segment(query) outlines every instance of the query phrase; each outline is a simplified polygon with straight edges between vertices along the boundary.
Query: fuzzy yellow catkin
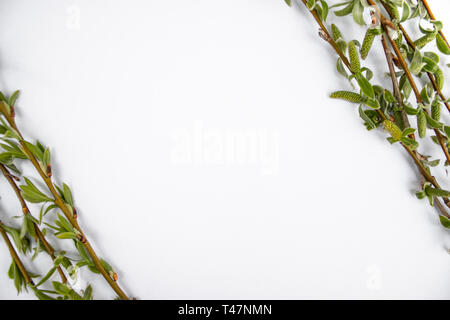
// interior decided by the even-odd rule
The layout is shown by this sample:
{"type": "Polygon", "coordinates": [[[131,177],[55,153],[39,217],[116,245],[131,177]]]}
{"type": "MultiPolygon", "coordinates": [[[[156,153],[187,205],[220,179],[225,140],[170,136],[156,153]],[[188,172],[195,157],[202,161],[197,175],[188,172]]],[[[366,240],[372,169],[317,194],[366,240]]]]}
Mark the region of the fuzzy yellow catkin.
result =
{"type": "Polygon", "coordinates": [[[361,57],[363,60],[366,59],[371,48],[375,37],[375,33],[373,29],[368,29],[365,35],[361,49],[361,57]]]}
{"type": "Polygon", "coordinates": [[[442,70],[442,69],[439,68],[434,74],[436,81],[437,84],[440,90],[443,90],[444,84],[444,74],[442,70]]]}
{"type": "Polygon", "coordinates": [[[437,121],[440,121],[441,115],[441,104],[439,102],[435,101],[432,103],[431,110],[432,118],[437,121]]]}
{"type": "Polygon", "coordinates": [[[403,136],[402,137],[402,132],[400,128],[393,122],[387,119],[383,121],[383,125],[386,130],[387,131],[388,131],[393,139],[397,141],[401,140],[403,136]]]}
{"type": "Polygon", "coordinates": [[[423,110],[418,113],[417,118],[418,133],[420,138],[424,138],[426,135],[426,130],[427,122],[425,113],[423,110]]]}
{"type": "Polygon", "coordinates": [[[330,97],[336,99],[340,99],[345,100],[350,102],[359,103],[364,103],[367,99],[359,94],[353,92],[347,91],[336,91],[331,94],[330,97]]]}
{"type": "Polygon", "coordinates": [[[350,63],[351,71],[357,73],[355,72],[359,72],[361,68],[360,63],[358,52],[356,45],[354,41],[351,41],[349,44],[348,48],[349,54],[350,63]]]}
{"type": "Polygon", "coordinates": [[[338,39],[342,38],[342,35],[340,31],[336,25],[334,24],[331,25],[332,32],[332,36],[334,40],[338,40],[338,39]]]}
{"type": "Polygon", "coordinates": [[[435,33],[431,33],[423,36],[415,41],[414,44],[417,48],[421,49],[427,44],[435,39],[436,35],[435,33]]]}

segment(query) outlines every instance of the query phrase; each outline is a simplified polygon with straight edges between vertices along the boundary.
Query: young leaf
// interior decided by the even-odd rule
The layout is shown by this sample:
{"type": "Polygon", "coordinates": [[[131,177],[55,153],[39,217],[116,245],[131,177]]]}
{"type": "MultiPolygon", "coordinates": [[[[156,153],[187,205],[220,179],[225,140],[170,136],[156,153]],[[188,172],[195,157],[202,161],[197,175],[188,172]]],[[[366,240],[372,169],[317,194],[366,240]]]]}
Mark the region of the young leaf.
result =
{"type": "Polygon", "coordinates": [[[337,11],[334,11],[334,14],[337,16],[345,16],[350,14],[351,13],[352,13],[355,2],[355,0],[350,0],[352,1],[349,1],[348,5],[342,9],[337,11]]]}
{"type": "Polygon", "coordinates": [[[450,219],[449,219],[446,217],[442,215],[439,216],[440,220],[440,221],[442,225],[443,226],[448,229],[450,229],[450,219]]]}
{"type": "Polygon", "coordinates": [[[74,205],[72,193],[69,187],[64,183],[63,184],[63,191],[64,199],[69,205],[73,207],[74,205]]]}
{"type": "Polygon", "coordinates": [[[447,55],[450,55],[450,48],[449,48],[444,40],[440,34],[437,34],[436,39],[436,44],[439,50],[443,53],[447,55]]]}
{"type": "Polygon", "coordinates": [[[10,97],[8,101],[8,103],[10,106],[14,106],[19,94],[19,90],[16,90],[10,97]]]}
{"type": "Polygon", "coordinates": [[[375,97],[374,89],[370,83],[365,77],[358,73],[357,75],[356,73],[356,79],[360,87],[362,92],[368,97],[372,99],[376,98],[375,97]]]}

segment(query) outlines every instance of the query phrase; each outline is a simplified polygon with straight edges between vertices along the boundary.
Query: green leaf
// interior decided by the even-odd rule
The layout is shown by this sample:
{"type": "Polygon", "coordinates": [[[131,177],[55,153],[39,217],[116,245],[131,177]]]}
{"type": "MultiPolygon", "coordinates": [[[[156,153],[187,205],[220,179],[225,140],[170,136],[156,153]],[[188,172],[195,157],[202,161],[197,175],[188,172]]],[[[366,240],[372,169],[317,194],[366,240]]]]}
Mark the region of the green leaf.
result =
{"type": "Polygon", "coordinates": [[[450,48],[449,48],[444,40],[440,34],[439,33],[436,37],[436,44],[439,50],[443,53],[447,55],[450,55],[450,48]]]}
{"type": "Polygon", "coordinates": [[[360,25],[364,25],[365,24],[364,20],[363,15],[364,8],[360,0],[356,0],[353,7],[352,13],[354,21],[360,25]]]}
{"type": "Polygon", "coordinates": [[[433,52],[426,52],[425,51],[424,56],[432,60],[437,64],[441,61],[440,60],[439,55],[433,52]]]}
{"type": "Polygon", "coordinates": [[[288,6],[292,6],[292,1],[290,0],[284,0],[285,2],[288,6]]]}
{"type": "Polygon", "coordinates": [[[432,186],[426,186],[424,190],[427,196],[432,197],[450,197],[450,191],[445,190],[431,187],[432,186]]]}
{"type": "Polygon", "coordinates": [[[40,280],[38,284],[35,285],[35,287],[38,287],[44,283],[53,275],[57,268],[56,267],[52,267],[54,268],[51,268],[49,272],[40,280]]]}
{"type": "Polygon", "coordinates": [[[3,225],[2,227],[12,238],[14,243],[19,251],[25,253],[26,249],[23,244],[22,239],[21,239],[19,230],[3,225]]]}
{"type": "Polygon", "coordinates": [[[348,79],[348,76],[347,71],[346,71],[341,58],[338,58],[337,61],[336,67],[339,74],[340,74],[346,78],[348,79]]]}
{"type": "Polygon", "coordinates": [[[44,160],[43,159],[43,151],[37,146],[27,141],[24,141],[24,142],[26,146],[31,152],[35,158],[36,158],[40,161],[44,160]]]}
{"type": "Polygon", "coordinates": [[[419,144],[418,142],[413,139],[412,139],[408,137],[403,137],[400,141],[405,145],[409,147],[412,150],[414,150],[418,148],[419,144]]]}
{"type": "Polygon", "coordinates": [[[89,286],[84,290],[83,299],[86,300],[92,300],[93,296],[92,294],[93,292],[91,285],[87,285],[89,286]]]}
{"type": "Polygon", "coordinates": [[[72,289],[71,289],[66,285],[62,283],[55,281],[53,281],[52,284],[56,292],[63,295],[68,295],[72,289]]]}
{"type": "Polygon", "coordinates": [[[8,103],[10,106],[14,106],[19,94],[19,90],[16,90],[10,97],[8,101],[8,103]]]}
{"type": "Polygon", "coordinates": [[[404,0],[402,10],[402,15],[400,23],[405,21],[410,17],[411,13],[411,8],[406,0],[405,2],[404,0]]]}
{"type": "Polygon", "coordinates": [[[31,288],[35,295],[39,300],[55,300],[55,299],[46,294],[41,290],[38,289],[34,287],[31,287],[31,288]]]}
{"type": "Polygon", "coordinates": [[[450,229],[450,220],[446,217],[442,215],[439,216],[440,220],[440,221],[442,225],[443,226],[448,229],[450,229]]]}
{"type": "Polygon", "coordinates": [[[50,202],[54,200],[40,191],[29,179],[25,178],[26,184],[27,185],[21,185],[20,187],[22,190],[22,195],[25,199],[26,200],[33,203],[48,202],[50,202]]]}
{"type": "Polygon", "coordinates": [[[423,62],[422,57],[422,56],[419,50],[416,49],[412,58],[410,66],[410,70],[413,74],[417,75],[421,72],[422,68],[427,64],[423,62]]]}
{"type": "Polygon", "coordinates": [[[415,130],[414,128],[407,128],[403,130],[402,134],[404,137],[408,137],[407,136],[412,134],[416,131],[415,130]]]}
{"type": "Polygon", "coordinates": [[[14,282],[18,295],[22,290],[22,286],[24,282],[23,279],[22,275],[19,269],[16,264],[15,262],[14,264],[14,268],[13,272],[14,278],[14,282]]]}
{"type": "Polygon", "coordinates": [[[444,131],[448,138],[449,136],[450,138],[450,126],[444,126],[444,131]]]}
{"type": "Polygon", "coordinates": [[[103,259],[100,259],[103,266],[108,273],[113,271],[113,269],[110,264],[103,259]]]}
{"type": "Polygon", "coordinates": [[[42,160],[45,171],[47,167],[49,164],[50,166],[51,161],[50,163],[51,159],[50,152],[49,148],[46,148],[43,155],[43,160],[42,160]]]}
{"type": "Polygon", "coordinates": [[[65,218],[58,213],[57,215],[58,217],[58,221],[55,220],[55,222],[59,222],[59,223],[62,227],[64,229],[67,231],[72,232],[74,231],[74,229],[70,222],[65,218]]]}
{"type": "Polygon", "coordinates": [[[369,99],[365,101],[365,105],[373,109],[380,109],[380,105],[378,101],[378,100],[373,99],[369,99]]]}
{"type": "Polygon", "coordinates": [[[8,271],[8,276],[10,279],[14,279],[14,262],[13,260],[8,271]]]}
{"type": "Polygon", "coordinates": [[[426,113],[424,113],[426,118],[426,121],[429,126],[434,129],[443,129],[444,126],[443,123],[440,122],[435,120],[426,113]]]}
{"type": "Polygon", "coordinates": [[[364,120],[366,125],[369,130],[371,129],[375,129],[376,127],[376,125],[372,120],[364,111],[362,108],[361,104],[359,107],[359,113],[360,117],[364,120]]]}
{"type": "Polygon", "coordinates": [[[81,242],[76,242],[76,248],[82,258],[88,261],[90,261],[90,258],[87,253],[86,250],[81,242]]]}
{"type": "Polygon", "coordinates": [[[370,83],[365,77],[358,73],[357,75],[356,73],[356,79],[360,87],[362,92],[368,97],[372,99],[376,98],[375,97],[374,89],[370,83]]]}
{"type": "Polygon", "coordinates": [[[55,234],[58,239],[71,239],[75,240],[77,239],[75,233],[71,232],[63,232],[55,234]]]}
{"type": "Polygon", "coordinates": [[[307,7],[309,10],[313,10],[315,8],[316,4],[316,0],[307,0],[307,4],[306,2],[307,7]]]}
{"type": "Polygon", "coordinates": [[[72,193],[69,187],[64,183],[63,184],[63,191],[64,199],[69,205],[73,207],[74,205],[72,193]]]}
{"type": "Polygon", "coordinates": [[[329,9],[328,5],[324,0],[320,0],[322,6],[321,7],[321,14],[320,16],[322,21],[326,21],[327,17],[328,17],[329,9]]]}
{"type": "Polygon", "coordinates": [[[347,6],[340,10],[334,11],[334,14],[337,16],[344,16],[348,15],[352,13],[355,2],[355,0],[349,1],[349,4],[347,6]]]}
{"type": "Polygon", "coordinates": [[[34,238],[36,238],[36,233],[33,221],[30,216],[31,215],[27,214],[23,216],[22,230],[21,228],[20,238],[22,239],[28,234],[34,238]]]}

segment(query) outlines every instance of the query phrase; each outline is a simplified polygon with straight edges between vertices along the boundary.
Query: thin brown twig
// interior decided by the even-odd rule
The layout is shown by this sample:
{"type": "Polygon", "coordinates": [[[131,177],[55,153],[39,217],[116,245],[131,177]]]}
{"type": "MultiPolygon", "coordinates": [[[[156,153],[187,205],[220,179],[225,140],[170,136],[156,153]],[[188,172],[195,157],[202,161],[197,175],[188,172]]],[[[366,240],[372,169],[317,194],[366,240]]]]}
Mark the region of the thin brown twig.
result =
{"type": "MultiPolygon", "coordinates": [[[[23,215],[27,215],[31,213],[22,195],[20,190],[17,185],[12,175],[6,167],[2,164],[0,164],[0,170],[11,186],[15,193],[21,205],[22,209],[23,215]]],[[[56,260],[54,248],[49,244],[42,232],[37,224],[33,220],[33,224],[38,238],[39,238],[45,249],[53,261],[56,260]]],[[[63,283],[67,283],[67,279],[63,271],[60,266],[56,266],[63,283]]]]}
{"type": "MultiPolygon", "coordinates": [[[[404,124],[405,123],[406,127],[410,127],[409,120],[406,113],[404,109],[403,101],[399,84],[398,79],[396,75],[395,70],[393,58],[391,50],[389,48],[388,43],[384,34],[381,34],[381,41],[384,51],[389,70],[393,86],[393,92],[398,104],[401,109],[401,113],[404,124]]],[[[411,134],[410,137],[415,140],[414,134],[411,134]]]]}
{"type": "Polygon", "coordinates": [[[23,264],[21,260],[13,246],[5,230],[4,230],[2,221],[0,221],[0,233],[2,236],[9,250],[11,256],[13,260],[19,269],[21,273],[25,280],[26,284],[30,285],[34,285],[33,281],[30,276],[23,264]]]}

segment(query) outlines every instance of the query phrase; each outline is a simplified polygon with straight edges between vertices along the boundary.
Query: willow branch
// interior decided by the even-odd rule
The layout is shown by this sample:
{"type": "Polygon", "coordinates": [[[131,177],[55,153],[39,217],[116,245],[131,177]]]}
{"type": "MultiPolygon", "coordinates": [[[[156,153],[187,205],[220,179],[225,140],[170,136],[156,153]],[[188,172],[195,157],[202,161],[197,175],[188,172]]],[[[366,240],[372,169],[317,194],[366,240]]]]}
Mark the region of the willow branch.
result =
{"type": "MultiPolygon", "coordinates": [[[[393,86],[393,90],[395,98],[396,98],[397,102],[401,109],[401,114],[404,122],[407,127],[411,127],[410,126],[409,120],[406,113],[404,109],[403,101],[399,84],[394,65],[392,53],[389,48],[388,43],[384,34],[381,34],[381,41],[384,51],[389,70],[393,86]]],[[[414,134],[410,134],[410,138],[415,139],[414,134]]]]}
{"type": "MultiPolygon", "coordinates": [[[[15,193],[21,205],[23,214],[26,215],[30,214],[30,211],[26,203],[26,202],[22,196],[21,192],[15,181],[13,176],[3,164],[0,164],[0,170],[11,186],[15,193]]],[[[55,251],[53,248],[48,242],[37,224],[33,220],[33,224],[37,235],[44,247],[46,251],[54,262],[56,259],[55,255],[55,251]]],[[[57,269],[63,283],[67,283],[67,279],[63,271],[59,265],[57,269]]]]}
{"type": "MultiPolygon", "coordinates": [[[[406,76],[411,86],[415,96],[417,102],[422,104],[423,100],[418,89],[416,84],[412,76],[408,66],[399,49],[396,43],[392,39],[387,31],[387,30],[393,23],[380,13],[381,23],[386,32],[386,35],[390,42],[406,76]]],[[[448,149],[445,144],[443,137],[439,130],[434,128],[435,133],[438,141],[445,156],[448,162],[450,163],[450,154],[448,149]]],[[[378,8],[373,0],[368,0],[369,4],[370,4],[376,8],[378,8]]],[[[428,110],[424,109],[424,111],[430,116],[428,110]]]]}
{"type": "MultiPolygon", "coordinates": [[[[323,24],[315,10],[309,10],[307,7],[307,0],[302,0],[303,3],[315,19],[324,33],[327,35],[327,42],[330,43],[349,71],[354,74],[350,68],[350,64],[348,60],[336,44],[330,35],[327,29],[323,24]]],[[[440,189],[440,186],[435,178],[431,175],[417,156],[409,147],[401,143],[401,144],[413,160],[418,168],[420,173],[424,176],[426,180],[432,184],[435,187],[440,189]]],[[[377,109],[378,114],[383,120],[387,119],[386,115],[382,111],[377,109]]]]}
{"type": "MultiPolygon", "coordinates": [[[[450,105],[447,101],[447,98],[445,97],[436,81],[436,80],[433,74],[427,71],[427,75],[436,93],[439,95],[447,109],[450,113],[450,105]]],[[[404,37],[406,41],[406,42],[411,49],[416,50],[416,46],[414,42],[409,35],[405,29],[401,24],[402,23],[398,23],[398,26],[404,37]]],[[[391,9],[383,2],[381,2],[381,3],[389,15],[392,20],[394,16],[391,9]]]]}
{"type": "Polygon", "coordinates": [[[4,240],[9,250],[11,256],[13,260],[19,269],[21,273],[24,278],[27,285],[34,285],[30,275],[28,273],[21,260],[13,246],[5,230],[4,230],[2,221],[0,221],[0,233],[4,240]]]}
{"type": "Polygon", "coordinates": [[[21,133],[16,124],[14,117],[14,113],[9,114],[3,114],[10,125],[16,132],[19,137],[19,142],[24,152],[30,160],[38,173],[48,188],[54,198],[54,202],[64,214],[74,228],[78,233],[78,240],[82,243],[96,267],[111,287],[122,300],[129,300],[128,297],[116,282],[116,279],[112,279],[110,275],[104,267],[100,259],[95,252],[79,225],[77,221],[76,217],[64,202],[56,189],[56,188],[52,181],[51,176],[43,171],[36,158],[28,147],[21,133]]]}

